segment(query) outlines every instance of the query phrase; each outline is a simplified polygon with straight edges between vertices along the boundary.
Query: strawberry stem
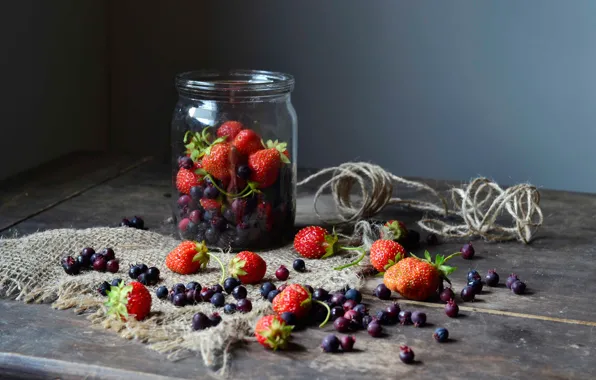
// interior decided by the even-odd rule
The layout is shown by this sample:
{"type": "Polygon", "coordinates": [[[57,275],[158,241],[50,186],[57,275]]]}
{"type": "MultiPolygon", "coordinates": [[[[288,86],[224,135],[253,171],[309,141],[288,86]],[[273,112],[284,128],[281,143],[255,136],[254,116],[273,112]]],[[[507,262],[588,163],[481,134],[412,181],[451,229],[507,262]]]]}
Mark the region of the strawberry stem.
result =
{"type": "Polygon", "coordinates": [[[216,260],[219,264],[222,272],[221,277],[219,283],[222,285],[225,279],[225,270],[224,266],[222,262],[217,256],[213,254],[208,252],[207,255],[216,260]]]}
{"type": "Polygon", "coordinates": [[[324,306],[327,310],[327,315],[325,319],[319,326],[320,328],[324,327],[329,320],[331,312],[330,307],[324,302],[317,300],[314,301],[324,306]]]}
{"type": "Polygon", "coordinates": [[[340,247],[340,249],[347,250],[354,250],[359,251],[362,253],[361,254],[358,258],[358,259],[350,263],[337,267],[334,268],[334,270],[342,270],[349,267],[356,265],[362,261],[366,254],[366,250],[365,250],[361,247],[340,247]]]}

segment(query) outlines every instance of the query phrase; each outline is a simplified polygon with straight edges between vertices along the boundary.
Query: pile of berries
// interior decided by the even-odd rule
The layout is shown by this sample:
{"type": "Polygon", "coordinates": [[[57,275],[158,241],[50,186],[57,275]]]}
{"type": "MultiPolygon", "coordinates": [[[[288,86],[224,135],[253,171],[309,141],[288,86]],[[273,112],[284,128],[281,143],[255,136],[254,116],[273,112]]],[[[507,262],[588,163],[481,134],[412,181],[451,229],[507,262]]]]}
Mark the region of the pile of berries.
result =
{"type": "Polygon", "coordinates": [[[520,280],[518,276],[513,273],[507,278],[506,282],[506,286],[515,294],[516,294],[520,295],[525,293],[526,289],[526,284],[520,280]]]}
{"type": "Polygon", "coordinates": [[[130,219],[124,218],[120,221],[120,226],[128,227],[132,227],[132,228],[144,230],[145,228],[144,221],[141,217],[135,216],[134,217],[129,220],[130,219]]]}
{"type": "Polygon", "coordinates": [[[122,283],[122,279],[118,278],[111,280],[111,284],[106,281],[102,282],[97,288],[98,293],[102,295],[103,296],[107,296],[108,292],[110,291],[112,286],[117,287],[122,283]]]}
{"type": "Polygon", "coordinates": [[[131,264],[129,268],[128,274],[131,279],[139,281],[142,285],[156,285],[159,281],[160,270],[156,267],[148,267],[144,264],[131,264]]]}
{"type": "Polygon", "coordinates": [[[184,137],[184,151],[178,159],[178,169],[175,180],[178,196],[176,203],[179,218],[178,227],[181,238],[189,240],[206,241],[210,246],[244,248],[251,246],[267,246],[287,238],[287,232],[292,231],[294,208],[292,197],[292,172],[286,143],[270,140],[264,141],[260,135],[237,121],[225,121],[216,128],[206,126],[200,131],[188,131],[184,137]]]}
{"type": "Polygon", "coordinates": [[[113,273],[119,272],[119,260],[115,258],[115,254],[113,248],[105,248],[97,254],[93,248],[88,247],[83,249],[76,259],[71,256],[66,256],[61,259],[61,264],[66,273],[70,275],[78,275],[82,269],[92,269],[101,272],[107,271],[113,273]]]}
{"type": "Polygon", "coordinates": [[[213,313],[209,316],[201,312],[197,312],[197,313],[193,315],[192,322],[192,329],[196,331],[203,330],[208,328],[217,326],[222,320],[221,316],[217,312],[213,313]]]}
{"type": "Polygon", "coordinates": [[[347,335],[339,338],[335,335],[331,334],[324,338],[322,342],[321,347],[324,352],[332,353],[339,352],[341,347],[341,352],[348,352],[352,351],[356,340],[353,336],[347,335]]]}

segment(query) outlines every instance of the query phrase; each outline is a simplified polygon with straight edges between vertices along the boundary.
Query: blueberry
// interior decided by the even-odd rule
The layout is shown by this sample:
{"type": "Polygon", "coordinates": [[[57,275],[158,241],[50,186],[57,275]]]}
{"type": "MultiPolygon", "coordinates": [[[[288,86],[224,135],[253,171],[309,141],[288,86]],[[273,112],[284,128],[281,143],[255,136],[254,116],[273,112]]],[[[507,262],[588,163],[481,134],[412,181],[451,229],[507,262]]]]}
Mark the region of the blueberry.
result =
{"type": "Polygon", "coordinates": [[[209,318],[203,313],[199,312],[193,315],[192,323],[192,326],[193,330],[202,330],[211,327],[211,322],[209,318]]]}
{"type": "Polygon", "coordinates": [[[464,302],[468,302],[473,301],[475,297],[475,293],[474,289],[470,286],[467,286],[463,288],[460,294],[461,297],[464,302]]]}
{"type": "Polygon", "coordinates": [[[91,255],[90,260],[90,264],[92,265],[97,259],[98,258],[103,256],[99,253],[95,253],[91,255]]]}
{"type": "Polygon", "coordinates": [[[295,259],[293,263],[293,269],[299,272],[303,272],[307,269],[305,267],[305,263],[303,259],[295,259]]]}
{"type": "Polygon", "coordinates": [[[358,304],[351,310],[354,310],[358,312],[364,316],[364,315],[368,314],[368,310],[366,306],[363,304],[358,304]]]}
{"type": "Polygon", "coordinates": [[[326,301],[329,295],[329,294],[325,289],[321,288],[318,288],[313,292],[312,297],[314,300],[325,301],[326,301]]]}
{"type": "Polygon", "coordinates": [[[312,287],[313,286],[308,285],[304,285],[304,289],[305,287],[311,295],[313,294],[314,290],[312,287]]]}
{"type": "MultiPolygon", "coordinates": [[[[107,264],[107,262],[103,256],[100,256],[96,258],[96,259],[93,263],[93,269],[97,271],[104,272],[105,272],[107,264]]],[[[78,262],[75,261],[76,265],[76,273],[72,273],[74,274],[78,274],[79,269],[78,271],[79,266],[78,262]]]]}
{"type": "Polygon", "coordinates": [[[236,300],[245,299],[247,295],[247,291],[245,287],[241,285],[235,287],[232,292],[232,295],[236,300]]]}
{"type": "Polygon", "coordinates": [[[115,253],[113,249],[111,248],[104,248],[101,252],[101,254],[105,259],[107,261],[115,259],[115,253]]]}
{"type": "Polygon", "coordinates": [[[400,346],[400,350],[399,357],[402,362],[408,364],[412,363],[414,360],[414,352],[407,346],[400,346]]]}
{"type": "Polygon", "coordinates": [[[362,327],[365,329],[367,329],[368,325],[374,321],[378,321],[377,320],[376,318],[369,315],[365,315],[362,320],[362,327]]]}
{"type": "Polygon", "coordinates": [[[173,297],[172,303],[176,306],[178,307],[182,307],[186,305],[186,301],[187,301],[185,293],[177,293],[179,294],[175,294],[173,297]]]}
{"type": "Polygon", "coordinates": [[[224,305],[225,303],[225,298],[223,294],[221,293],[215,293],[211,298],[211,304],[217,307],[220,307],[224,305]]]}
{"type": "Polygon", "coordinates": [[[193,222],[189,220],[189,221],[187,224],[186,231],[185,231],[189,236],[196,235],[198,232],[199,231],[198,224],[193,222]]]}
{"type": "Polygon", "coordinates": [[[461,254],[462,258],[467,259],[465,260],[470,260],[474,257],[475,251],[473,246],[471,242],[468,243],[464,245],[461,249],[461,254]]]}
{"type": "Polygon", "coordinates": [[[342,305],[345,311],[351,310],[357,305],[356,301],[352,300],[353,299],[349,299],[345,301],[343,305],[342,305]]]}
{"type": "Polygon", "coordinates": [[[168,295],[168,290],[166,286],[161,286],[156,289],[156,296],[160,299],[166,299],[168,295]]]}
{"type": "Polygon", "coordinates": [[[221,315],[220,317],[219,313],[213,313],[209,318],[212,327],[213,327],[217,326],[222,320],[221,315]]]}
{"type": "Polygon", "coordinates": [[[485,277],[486,285],[491,287],[495,287],[498,285],[499,281],[499,276],[495,270],[494,269],[490,269],[485,277]]]}
{"type": "Polygon", "coordinates": [[[343,305],[346,301],[344,294],[337,292],[332,295],[330,302],[333,306],[338,305],[343,305]]]}
{"type": "Polygon", "coordinates": [[[214,293],[221,293],[223,292],[223,288],[220,284],[216,284],[211,287],[211,289],[212,289],[214,293]]]}
{"type": "Polygon", "coordinates": [[[138,264],[138,265],[140,269],[141,273],[143,273],[147,272],[148,269],[147,265],[143,264],[138,264]]]}
{"type": "Polygon", "coordinates": [[[186,291],[186,287],[185,285],[181,283],[176,283],[172,288],[172,289],[174,292],[174,294],[183,293],[186,291]]]}
{"type": "Polygon", "coordinates": [[[213,217],[211,220],[211,225],[217,230],[218,234],[217,233],[219,239],[219,232],[226,230],[227,224],[226,220],[222,217],[216,216],[218,217],[213,217]]]}
{"type": "Polygon", "coordinates": [[[392,323],[396,323],[399,319],[399,314],[401,310],[398,304],[394,303],[395,304],[390,305],[386,308],[386,312],[388,313],[389,318],[392,323]]]}
{"type": "Polygon", "coordinates": [[[383,332],[382,326],[377,322],[373,321],[368,324],[367,329],[368,334],[373,337],[378,337],[382,336],[383,332]]]}
{"type": "Polygon", "coordinates": [[[189,206],[192,202],[192,198],[188,195],[183,195],[178,198],[177,203],[180,208],[185,209],[183,208],[188,208],[189,206]]]}
{"type": "Polygon", "coordinates": [[[425,313],[417,311],[414,311],[411,316],[411,319],[415,327],[421,327],[425,325],[426,324],[426,320],[427,318],[425,313]]]}
{"type": "Polygon", "coordinates": [[[236,173],[239,178],[246,180],[250,178],[251,171],[249,167],[246,165],[239,165],[237,168],[236,173]]]}
{"type": "Polygon", "coordinates": [[[77,262],[78,262],[80,267],[86,268],[90,266],[91,265],[90,256],[79,255],[77,258],[77,262]]]}
{"type": "Polygon", "coordinates": [[[122,279],[118,278],[111,280],[111,285],[114,286],[119,286],[119,285],[122,281],[122,279]]]}
{"type": "Polygon", "coordinates": [[[433,334],[433,338],[438,342],[445,342],[447,341],[449,337],[449,333],[447,329],[443,328],[437,328],[433,334]]]}
{"type": "Polygon", "coordinates": [[[350,290],[346,291],[345,296],[348,300],[354,300],[356,303],[357,304],[361,302],[362,301],[362,297],[360,292],[358,290],[354,289],[348,289],[350,290]]]}
{"type": "Polygon", "coordinates": [[[219,191],[216,187],[212,186],[207,186],[209,187],[205,188],[203,195],[207,198],[210,199],[215,199],[219,195],[219,191]]]}
{"type": "Polygon", "coordinates": [[[381,310],[377,312],[376,317],[379,323],[383,325],[389,325],[391,322],[391,318],[388,313],[384,310],[381,310]]]}
{"type": "Polygon", "coordinates": [[[94,249],[90,247],[86,247],[81,251],[81,255],[84,256],[86,256],[91,262],[91,257],[96,253],[94,249]]]}
{"type": "Polygon", "coordinates": [[[283,312],[280,317],[285,321],[287,325],[294,326],[297,324],[298,320],[295,314],[290,312],[283,312]]]}
{"type": "Polygon", "coordinates": [[[245,298],[244,299],[240,299],[237,304],[237,308],[240,312],[245,313],[250,312],[252,309],[252,305],[251,301],[245,298]]]}
{"type": "Polygon", "coordinates": [[[145,273],[141,273],[137,279],[137,281],[144,285],[149,285],[149,278],[146,272],[145,273]]]}
{"type": "Polygon", "coordinates": [[[131,227],[139,229],[144,229],[144,220],[141,218],[137,216],[134,216],[130,221],[130,227],[131,227]]]}
{"type": "Polygon", "coordinates": [[[107,296],[107,292],[109,292],[111,288],[111,286],[108,282],[104,281],[99,285],[98,290],[99,294],[104,295],[102,296],[107,296]]]}
{"type": "Polygon", "coordinates": [[[231,314],[235,313],[237,308],[236,305],[236,304],[231,303],[233,304],[225,304],[224,307],[224,313],[227,314],[231,314]]]}
{"type": "Polygon", "coordinates": [[[216,227],[211,227],[206,230],[205,235],[205,239],[208,244],[214,244],[218,241],[219,237],[219,232],[216,227]]]}
{"type": "Polygon", "coordinates": [[[226,293],[230,294],[233,290],[236,287],[240,285],[240,281],[237,279],[233,277],[229,277],[225,279],[224,284],[224,288],[226,292],[226,293]]]}
{"type": "Polygon", "coordinates": [[[471,269],[467,274],[467,280],[468,282],[471,281],[478,279],[481,279],[481,277],[477,270],[471,269]]]}
{"type": "Polygon", "coordinates": [[[519,280],[518,276],[517,275],[512,273],[506,280],[506,284],[507,288],[511,288],[511,286],[515,281],[519,280]]]}
{"type": "Polygon", "coordinates": [[[190,281],[192,282],[187,283],[185,287],[187,289],[195,289],[193,290],[200,289],[198,290],[202,289],[201,285],[198,282],[194,281],[190,281]]]}
{"type": "Polygon", "coordinates": [[[390,299],[391,295],[391,292],[384,284],[380,283],[375,289],[373,294],[377,297],[382,300],[386,300],[390,299]]]}
{"type": "Polygon", "coordinates": [[[190,189],[190,195],[193,200],[198,201],[202,198],[203,198],[204,188],[201,186],[195,186],[190,189]]]}
{"type": "Polygon", "coordinates": [[[406,310],[399,311],[398,318],[401,325],[407,325],[412,324],[412,320],[411,317],[412,313],[411,312],[406,310]]]}
{"type": "Polygon", "coordinates": [[[453,318],[457,317],[457,316],[459,312],[459,308],[458,306],[453,299],[450,299],[447,304],[446,304],[444,309],[445,313],[448,317],[453,318]]]}
{"type": "Polygon", "coordinates": [[[160,271],[159,270],[157,267],[151,267],[147,270],[146,274],[148,278],[151,285],[152,285],[156,284],[159,280],[160,271]]]}
{"type": "Polygon", "coordinates": [[[204,288],[200,291],[200,295],[203,301],[207,302],[211,302],[210,301],[212,297],[215,293],[209,288],[204,288]]]}
{"type": "Polygon", "coordinates": [[[267,294],[267,298],[269,302],[273,302],[273,300],[280,292],[281,291],[277,290],[278,289],[270,291],[268,295],[267,294]]]}
{"type": "Polygon", "coordinates": [[[349,331],[350,327],[350,321],[346,318],[342,316],[335,319],[333,325],[336,331],[341,332],[345,332],[349,331]]]}
{"type": "Polygon", "coordinates": [[[476,279],[468,282],[468,286],[472,287],[472,290],[473,288],[475,294],[479,294],[481,293],[483,288],[483,284],[481,279],[476,279]]]}
{"type": "Polygon", "coordinates": [[[447,287],[442,291],[441,292],[439,296],[441,300],[442,301],[446,303],[447,302],[451,299],[454,299],[455,297],[453,290],[451,288],[447,287]]]}
{"type": "MultiPolygon", "coordinates": [[[[185,291],[185,295],[187,304],[195,304],[198,302],[196,301],[197,295],[197,290],[195,289],[188,289],[185,291]]],[[[200,297],[200,291],[199,293],[199,299],[200,297]]]]}
{"type": "Polygon", "coordinates": [[[526,284],[523,282],[519,280],[517,280],[511,284],[511,289],[514,294],[518,294],[519,295],[525,293],[526,288],[526,284]]]}
{"type": "Polygon", "coordinates": [[[142,272],[140,266],[136,265],[132,265],[129,269],[129,275],[132,279],[136,280],[138,277],[142,272]]]}
{"type": "Polygon", "coordinates": [[[340,340],[334,335],[332,334],[325,337],[322,342],[321,347],[322,348],[324,352],[335,353],[333,352],[338,352],[340,345],[340,340]]]}
{"type": "Polygon", "coordinates": [[[178,164],[179,168],[190,169],[194,166],[193,160],[189,157],[187,156],[183,156],[178,158],[178,164]]]}
{"type": "Polygon", "coordinates": [[[342,306],[333,306],[331,309],[331,313],[330,318],[333,320],[338,319],[336,318],[343,317],[345,313],[345,312],[342,306]]]}
{"type": "Polygon", "coordinates": [[[274,284],[270,282],[266,282],[262,284],[260,288],[260,293],[263,298],[267,298],[268,294],[273,290],[277,289],[276,288],[274,284]]]}
{"type": "Polygon", "coordinates": [[[235,214],[231,208],[226,208],[223,214],[224,219],[231,223],[234,223],[235,225],[236,219],[235,214]]]}
{"type": "Polygon", "coordinates": [[[275,275],[278,280],[282,281],[286,281],[289,275],[289,270],[283,265],[282,265],[275,271],[275,275]]]}

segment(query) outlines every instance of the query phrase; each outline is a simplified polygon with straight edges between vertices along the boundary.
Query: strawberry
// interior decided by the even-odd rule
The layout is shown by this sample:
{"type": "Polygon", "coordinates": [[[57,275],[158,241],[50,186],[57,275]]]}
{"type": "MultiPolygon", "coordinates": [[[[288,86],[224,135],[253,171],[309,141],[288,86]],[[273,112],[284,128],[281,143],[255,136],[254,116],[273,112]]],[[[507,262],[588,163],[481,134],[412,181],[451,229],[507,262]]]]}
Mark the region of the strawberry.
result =
{"type": "Polygon", "coordinates": [[[108,299],[105,304],[108,309],[108,314],[113,314],[125,320],[130,315],[134,315],[135,320],[142,320],[149,314],[151,307],[151,295],[145,286],[139,282],[133,281],[128,285],[125,286],[122,280],[118,286],[112,286],[108,292],[108,299]]]}
{"type": "Polygon", "coordinates": [[[380,235],[381,239],[389,239],[397,241],[405,239],[407,237],[408,231],[404,223],[400,221],[394,220],[390,220],[385,223],[381,229],[380,235]]]}
{"type": "Polygon", "coordinates": [[[382,239],[374,241],[370,248],[370,259],[371,263],[376,270],[383,273],[388,268],[396,263],[407,255],[407,253],[402,245],[392,240],[387,240],[382,239]]]}
{"type": "Polygon", "coordinates": [[[221,206],[221,204],[215,199],[202,198],[199,202],[202,207],[206,210],[219,210],[221,206]]]}
{"type": "Polygon", "coordinates": [[[221,262],[216,256],[208,252],[208,249],[204,242],[199,243],[197,242],[187,240],[182,242],[167,255],[165,263],[170,270],[176,273],[185,275],[196,273],[199,269],[207,267],[211,257],[212,257],[219,263],[222,270],[222,282],[225,275],[225,271],[221,262]]]}
{"type": "Polygon", "coordinates": [[[280,293],[273,299],[272,305],[275,312],[280,315],[285,312],[292,312],[298,319],[307,316],[312,306],[312,297],[309,291],[304,286],[297,284],[290,284],[280,293]]]}
{"type": "Polygon", "coordinates": [[[265,347],[275,350],[279,349],[283,349],[286,347],[292,331],[293,326],[287,325],[283,319],[276,315],[268,315],[259,319],[255,328],[255,336],[258,342],[265,347]]]}
{"type": "Polygon", "coordinates": [[[251,181],[258,183],[258,188],[265,188],[274,184],[278,177],[282,163],[290,164],[288,157],[280,153],[286,150],[285,149],[286,143],[281,143],[274,146],[276,147],[260,150],[249,156],[248,161],[249,168],[251,169],[251,181]]]}
{"type": "Polygon", "coordinates": [[[262,141],[260,137],[257,133],[252,130],[248,129],[243,129],[236,135],[232,143],[232,144],[242,155],[249,156],[254,153],[264,148],[262,141]]]}
{"type": "Polygon", "coordinates": [[[260,282],[265,275],[267,266],[265,261],[260,256],[253,252],[247,251],[242,251],[235,256],[231,261],[229,265],[229,269],[230,275],[240,280],[244,284],[254,284],[260,282]]]}
{"type": "Polygon", "coordinates": [[[235,164],[232,159],[233,158],[232,147],[229,143],[217,143],[206,150],[202,160],[202,166],[205,171],[214,177],[221,180],[229,180],[235,164]]]}
{"type": "Polygon", "coordinates": [[[176,187],[180,193],[186,194],[190,194],[190,189],[193,187],[198,185],[202,183],[202,176],[195,174],[192,170],[181,168],[178,172],[176,178],[176,187]]]}
{"type": "Polygon", "coordinates": [[[217,131],[217,137],[225,137],[227,141],[232,141],[244,127],[243,124],[237,121],[227,121],[220,125],[217,131]]]}
{"type": "Polygon", "coordinates": [[[459,252],[452,254],[446,258],[442,255],[436,255],[434,264],[428,251],[425,251],[425,259],[421,259],[413,255],[409,257],[402,259],[385,271],[384,278],[384,283],[390,290],[398,292],[404,297],[408,299],[423,301],[435,294],[443,279],[449,282],[446,276],[456,270],[456,268],[444,265],[446,261],[459,254],[459,252]]]}
{"type": "MultiPolygon", "coordinates": [[[[274,148],[279,145],[279,141],[278,140],[272,141],[273,140],[268,140],[265,145],[267,149],[268,148],[274,148]]],[[[289,153],[287,149],[285,149],[280,152],[283,154],[289,159],[289,153]]]]}
{"type": "Polygon", "coordinates": [[[309,226],[302,229],[295,235],[294,244],[294,249],[303,257],[311,259],[316,259],[325,258],[334,254],[337,248],[337,244],[338,238],[336,234],[331,235],[325,228],[318,226],[309,226]]]}

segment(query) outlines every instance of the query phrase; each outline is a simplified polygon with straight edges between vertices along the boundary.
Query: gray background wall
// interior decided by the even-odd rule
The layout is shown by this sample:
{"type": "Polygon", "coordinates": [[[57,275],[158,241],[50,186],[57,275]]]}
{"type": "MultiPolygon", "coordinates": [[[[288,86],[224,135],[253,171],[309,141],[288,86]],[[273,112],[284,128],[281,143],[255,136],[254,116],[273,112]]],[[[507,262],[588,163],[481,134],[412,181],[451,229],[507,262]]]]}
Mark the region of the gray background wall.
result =
{"type": "Polygon", "coordinates": [[[410,2],[393,0],[273,1],[179,1],[175,2],[116,0],[109,2],[110,89],[110,147],[142,154],[152,153],[164,159],[168,157],[169,123],[176,96],[171,80],[178,71],[207,67],[240,67],[286,71],[296,75],[297,85],[293,98],[300,124],[299,166],[323,167],[351,160],[372,161],[399,175],[444,178],[464,180],[477,175],[489,176],[504,184],[526,181],[549,188],[596,192],[596,170],[591,163],[596,121],[596,21],[596,3],[589,1],[424,1],[410,2]]]}

